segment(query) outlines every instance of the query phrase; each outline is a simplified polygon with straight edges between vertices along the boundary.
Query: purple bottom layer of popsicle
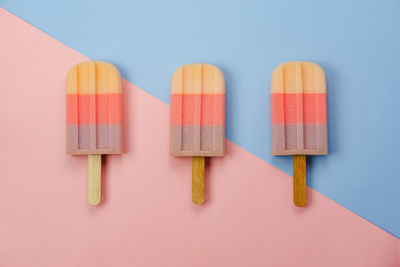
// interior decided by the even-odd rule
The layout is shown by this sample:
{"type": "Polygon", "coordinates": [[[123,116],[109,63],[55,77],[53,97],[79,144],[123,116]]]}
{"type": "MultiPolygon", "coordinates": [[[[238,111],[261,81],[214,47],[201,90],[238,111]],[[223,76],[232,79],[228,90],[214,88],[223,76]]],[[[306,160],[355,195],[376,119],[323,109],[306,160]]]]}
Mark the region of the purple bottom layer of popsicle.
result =
{"type": "Polygon", "coordinates": [[[279,124],[272,124],[272,130],[271,134],[272,142],[272,155],[328,155],[328,145],[327,124],[285,124],[287,125],[279,124]],[[300,127],[303,126],[303,138],[298,138],[298,127],[300,127]]]}
{"type": "Polygon", "coordinates": [[[225,127],[223,126],[171,126],[170,131],[170,155],[175,156],[223,156],[225,148],[225,127]],[[199,138],[194,137],[199,135],[199,138]]]}
{"type": "Polygon", "coordinates": [[[67,125],[67,154],[77,155],[100,154],[118,154],[122,153],[122,126],[119,124],[100,124],[98,125],[67,125]],[[91,137],[91,132],[95,133],[91,137]]]}

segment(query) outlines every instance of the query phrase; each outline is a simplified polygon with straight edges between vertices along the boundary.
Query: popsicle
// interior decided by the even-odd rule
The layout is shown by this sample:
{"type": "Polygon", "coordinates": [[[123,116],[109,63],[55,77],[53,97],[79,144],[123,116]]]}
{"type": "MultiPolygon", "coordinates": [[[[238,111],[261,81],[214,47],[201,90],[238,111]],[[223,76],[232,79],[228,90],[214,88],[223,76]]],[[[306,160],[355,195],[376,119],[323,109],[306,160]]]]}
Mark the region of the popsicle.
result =
{"type": "Polygon", "coordinates": [[[306,155],[328,155],[327,114],[326,87],[325,75],[323,70],[319,65],[309,62],[289,62],[280,65],[273,71],[271,82],[271,119],[272,155],[276,156],[283,155],[293,155],[293,183],[294,203],[297,207],[306,205],[306,155]]]}
{"type": "Polygon", "coordinates": [[[205,199],[205,157],[224,156],[225,148],[225,85],[223,73],[215,66],[208,64],[190,64],[179,67],[173,74],[171,84],[170,130],[170,155],[175,156],[192,156],[192,202],[199,205],[203,203],[205,199]]]}
{"type": "Polygon", "coordinates": [[[67,74],[66,87],[67,116],[66,120],[67,126],[67,139],[66,146],[67,154],[76,155],[88,155],[88,173],[89,177],[88,190],[88,200],[90,205],[98,205],[101,201],[101,154],[121,154],[123,150],[122,125],[122,97],[121,78],[119,72],[115,66],[109,63],[89,61],[90,62],[83,62],[72,67],[67,74]]]}

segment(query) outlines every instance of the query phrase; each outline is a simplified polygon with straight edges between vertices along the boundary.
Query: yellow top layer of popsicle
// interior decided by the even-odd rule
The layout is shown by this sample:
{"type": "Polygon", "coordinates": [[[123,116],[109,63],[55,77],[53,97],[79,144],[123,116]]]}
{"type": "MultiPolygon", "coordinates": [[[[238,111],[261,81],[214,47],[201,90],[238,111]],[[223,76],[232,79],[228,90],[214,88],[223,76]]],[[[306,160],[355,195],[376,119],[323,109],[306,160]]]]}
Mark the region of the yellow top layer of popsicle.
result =
{"type": "Polygon", "coordinates": [[[67,75],[67,81],[66,85],[67,89],[67,94],[100,94],[121,93],[122,91],[120,74],[117,68],[113,65],[109,63],[97,61],[98,62],[91,61],[83,62],[72,67],[69,71],[67,75]]]}
{"type": "Polygon", "coordinates": [[[223,94],[225,93],[225,86],[224,77],[222,71],[218,68],[214,66],[209,64],[199,63],[190,64],[179,67],[174,73],[172,77],[171,88],[171,94],[223,94]]]}
{"type": "Polygon", "coordinates": [[[311,93],[326,93],[326,86],[325,75],[323,69],[318,65],[314,63],[310,62],[305,62],[298,61],[294,62],[289,62],[279,65],[274,71],[272,75],[271,84],[271,93],[283,93],[287,94],[304,93],[304,94],[311,93]]]}

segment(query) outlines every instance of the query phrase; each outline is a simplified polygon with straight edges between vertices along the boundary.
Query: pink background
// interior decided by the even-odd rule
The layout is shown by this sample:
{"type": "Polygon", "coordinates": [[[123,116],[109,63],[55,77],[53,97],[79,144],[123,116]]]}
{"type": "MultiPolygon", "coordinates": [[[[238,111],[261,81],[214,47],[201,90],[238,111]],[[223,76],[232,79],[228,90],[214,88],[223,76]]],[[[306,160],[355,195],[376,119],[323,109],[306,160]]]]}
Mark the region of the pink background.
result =
{"type": "Polygon", "coordinates": [[[291,177],[227,140],[227,154],[225,158],[213,158],[207,164],[207,203],[199,208],[191,204],[191,159],[168,157],[169,106],[124,80],[125,129],[126,153],[121,156],[106,156],[103,172],[103,205],[91,208],[87,203],[87,157],[65,155],[65,77],[68,69],[74,64],[88,59],[0,8],[1,42],[0,78],[1,84],[0,111],[1,128],[0,181],[0,266],[364,266],[400,266],[400,243],[398,239],[309,188],[309,205],[304,209],[295,208],[291,202],[291,177]]]}

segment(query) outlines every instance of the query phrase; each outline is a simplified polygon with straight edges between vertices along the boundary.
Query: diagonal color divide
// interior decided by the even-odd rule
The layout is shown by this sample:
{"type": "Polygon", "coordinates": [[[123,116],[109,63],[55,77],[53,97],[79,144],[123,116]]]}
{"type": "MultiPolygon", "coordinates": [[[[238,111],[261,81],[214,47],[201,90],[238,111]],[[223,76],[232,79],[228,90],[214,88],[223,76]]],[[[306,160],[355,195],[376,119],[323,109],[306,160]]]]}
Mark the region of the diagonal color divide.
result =
{"type": "Polygon", "coordinates": [[[298,209],[291,204],[291,177],[227,140],[227,154],[225,158],[212,159],[209,164],[208,175],[207,202],[201,209],[192,205],[190,199],[190,159],[168,157],[169,106],[127,81],[123,82],[124,93],[126,153],[121,156],[114,155],[107,158],[104,170],[104,204],[96,209],[86,205],[86,157],[65,156],[65,74],[70,66],[87,58],[7,12],[0,9],[0,25],[7,25],[1,34],[6,37],[0,44],[2,59],[0,63],[0,78],[3,90],[0,100],[0,109],[3,130],[1,134],[2,150],[8,152],[0,154],[2,165],[0,195],[0,237],[0,264],[6,266],[90,266],[152,266],[156,265],[173,266],[325,266],[329,263],[334,266],[396,266],[399,262],[399,240],[310,188],[310,207],[298,209]]]}
{"type": "Polygon", "coordinates": [[[64,1],[42,0],[0,0],[0,5],[89,58],[110,61],[118,65],[123,77],[139,86],[152,95],[168,103],[170,80],[174,69],[183,64],[194,62],[205,62],[214,64],[223,70],[226,81],[226,135],[228,139],[290,175],[292,162],[290,157],[271,157],[269,109],[269,90],[270,76],[274,68],[283,62],[297,60],[312,61],[322,66],[326,74],[327,82],[329,157],[313,157],[307,167],[308,185],[340,204],[400,238],[400,218],[398,210],[400,204],[397,149],[400,145],[400,126],[395,115],[400,113],[398,102],[400,95],[397,62],[400,62],[400,37],[398,33],[400,1],[393,0],[383,1],[378,0],[356,1],[341,0],[331,1],[306,1],[290,0],[272,1],[250,0],[246,2],[227,0],[202,0],[200,5],[196,1],[174,0],[167,1],[151,0],[144,1],[108,0],[85,1],[75,0],[64,1]]]}

